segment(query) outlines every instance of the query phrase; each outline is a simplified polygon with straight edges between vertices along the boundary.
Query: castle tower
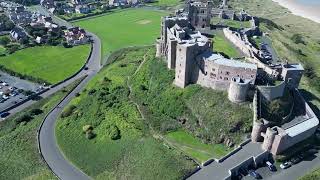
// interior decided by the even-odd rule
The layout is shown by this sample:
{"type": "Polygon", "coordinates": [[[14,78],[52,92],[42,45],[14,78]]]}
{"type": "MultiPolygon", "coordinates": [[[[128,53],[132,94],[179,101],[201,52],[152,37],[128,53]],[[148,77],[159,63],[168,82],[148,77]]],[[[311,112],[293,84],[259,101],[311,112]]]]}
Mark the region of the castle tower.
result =
{"type": "Polygon", "coordinates": [[[228,98],[231,102],[238,103],[245,102],[246,100],[247,95],[249,87],[249,81],[245,81],[238,77],[234,77],[236,78],[232,78],[229,88],[228,93],[228,98]]]}
{"type": "Polygon", "coordinates": [[[264,136],[264,140],[262,146],[263,149],[269,151],[271,150],[276,134],[277,136],[277,131],[268,127],[266,132],[264,136]]]}
{"type": "Polygon", "coordinates": [[[183,88],[187,86],[190,83],[192,74],[192,67],[194,66],[194,62],[192,61],[195,59],[195,55],[194,50],[197,46],[196,43],[191,43],[181,42],[177,44],[176,60],[176,64],[175,77],[174,84],[179,87],[183,88]]]}
{"type": "Polygon", "coordinates": [[[175,69],[176,65],[176,58],[177,44],[177,40],[174,38],[170,38],[168,41],[168,45],[167,43],[168,49],[167,59],[168,63],[167,64],[169,69],[175,69]]]}
{"type": "Polygon", "coordinates": [[[258,142],[262,140],[261,132],[262,132],[264,124],[263,126],[263,122],[259,121],[253,121],[253,126],[252,130],[251,137],[252,142],[258,142]]]}
{"type": "Polygon", "coordinates": [[[188,5],[188,17],[190,21],[192,26],[196,28],[206,28],[210,27],[211,12],[213,7],[213,5],[212,1],[203,2],[199,1],[195,1],[197,2],[189,2],[188,5]]]}
{"type": "Polygon", "coordinates": [[[283,65],[282,71],[281,75],[284,80],[287,84],[288,87],[294,89],[294,88],[298,88],[301,78],[303,74],[304,70],[303,66],[300,64],[289,64],[287,63],[283,65]]]}

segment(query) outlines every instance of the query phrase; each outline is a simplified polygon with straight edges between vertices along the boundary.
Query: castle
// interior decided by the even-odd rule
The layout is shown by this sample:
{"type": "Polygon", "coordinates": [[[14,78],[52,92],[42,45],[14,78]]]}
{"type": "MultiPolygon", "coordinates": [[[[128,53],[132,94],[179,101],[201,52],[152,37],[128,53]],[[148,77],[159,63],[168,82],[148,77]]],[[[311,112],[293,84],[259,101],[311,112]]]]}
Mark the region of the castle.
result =
{"type": "MultiPolygon", "coordinates": [[[[174,16],[167,16],[162,18],[161,23],[161,37],[157,39],[156,46],[156,57],[163,57],[166,59],[168,68],[175,70],[175,74],[174,85],[184,88],[190,84],[198,84],[204,87],[215,89],[228,91],[228,98],[231,102],[240,103],[247,101],[248,96],[253,96],[253,108],[254,116],[251,137],[252,142],[261,143],[261,148],[275,155],[279,154],[295,144],[311,136],[315,131],[319,123],[318,119],[310,107],[304,100],[297,89],[304,71],[302,65],[285,63],[279,64],[265,63],[263,52],[259,49],[255,48],[248,40],[249,36],[260,34],[257,21],[254,17],[242,13],[240,20],[250,20],[252,27],[238,31],[234,31],[228,28],[223,29],[224,34],[246,57],[246,62],[232,59],[228,59],[219,54],[213,52],[214,46],[211,39],[200,33],[197,29],[210,29],[210,19],[214,16],[212,2],[189,2],[185,11],[180,11],[174,16]],[[280,124],[273,123],[262,116],[263,105],[285,95],[285,90],[289,90],[295,100],[288,115],[283,120],[280,124]],[[267,76],[267,84],[257,84],[256,81],[258,77],[262,79],[267,76]],[[296,107],[304,110],[299,114],[293,113],[296,107]],[[277,81],[281,83],[275,85],[269,84],[269,81],[277,81]]],[[[224,10],[226,5],[226,0],[220,9],[224,10]]]]}

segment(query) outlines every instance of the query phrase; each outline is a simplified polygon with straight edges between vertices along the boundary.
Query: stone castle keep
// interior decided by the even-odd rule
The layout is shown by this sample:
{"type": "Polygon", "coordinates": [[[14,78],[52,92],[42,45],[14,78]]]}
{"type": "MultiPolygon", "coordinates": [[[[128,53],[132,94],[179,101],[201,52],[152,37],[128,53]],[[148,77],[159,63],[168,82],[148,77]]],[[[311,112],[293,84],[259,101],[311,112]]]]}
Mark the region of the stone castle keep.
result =
{"type": "MultiPolygon", "coordinates": [[[[157,39],[156,46],[156,57],[164,57],[167,63],[167,68],[175,70],[175,74],[174,85],[184,88],[190,84],[198,84],[202,86],[214,89],[227,91],[229,101],[236,103],[241,103],[246,101],[250,95],[253,100],[253,108],[254,116],[251,137],[252,142],[261,143],[262,149],[276,155],[281,153],[295,144],[311,136],[315,131],[319,123],[318,119],[312,110],[302,97],[297,89],[304,71],[302,65],[285,63],[283,64],[273,64],[264,60],[264,56],[262,51],[252,46],[248,39],[249,36],[253,36],[261,33],[255,18],[244,13],[242,13],[240,20],[250,20],[252,27],[239,31],[234,31],[228,28],[223,29],[224,34],[246,57],[246,61],[235,60],[226,58],[218,53],[214,53],[214,46],[212,40],[197,30],[206,29],[210,29],[210,20],[215,14],[217,9],[213,9],[212,2],[188,2],[187,7],[184,11],[179,12],[174,16],[167,16],[162,18],[161,23],[161,37],[157,39]],[[265,107],[263,105],[283,96],[288,89],[294,98],[294,102],[289,113],[280,124],[275,124],[265,119],[261,112],[265,107]],[[257,83],[257,79],[265,76],[280,83],[273,85],[268,83],[263,85],[257,83]],[[303,109],[300,114],[294,113],[295,109],[303,109]]],[[[225,0],[222,9],[226,6],[225,0]]],[[[225,15],[220,17],[225,19],[225,15]]]]}
{"type": "Polygon", "coordinates": [[[166,57],[169,70],[170,69],[175,69],[175,77],[174,84],[183,88],[190,84],[199,84],[205,87],[222,90],[228,90],[229,94],[229,99],[234,102],[244,102],[246,99],[246,95],[250,84],[254,85],[257,72],[257,66],[254,64],[228,59],[224,58],[222,55],[213,53],[213,49],[211,40],[199,32],[196,32],[191,29],[192,25],[187,17],[183,16],[177,16],[173,17],[163,17],[161,25],[161,38],[157,40],[157,49],[156,56],[158,57],[162,56],[166,57]]]}

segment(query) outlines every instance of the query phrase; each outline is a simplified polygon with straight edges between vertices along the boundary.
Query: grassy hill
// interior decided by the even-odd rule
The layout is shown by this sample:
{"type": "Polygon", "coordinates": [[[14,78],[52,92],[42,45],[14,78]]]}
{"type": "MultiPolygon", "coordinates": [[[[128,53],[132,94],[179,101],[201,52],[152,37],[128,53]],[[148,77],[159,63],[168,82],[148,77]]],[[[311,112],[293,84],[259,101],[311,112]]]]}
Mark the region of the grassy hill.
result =
{"type": "Polygon", "coordinates": [[[21,112],[11,117],[5,121],[0,122],[0,179],[9,179],[13,180],[28,179],[32,180],[55,179],[56,178],[47,167],[45,163],[41,158],[38,152],[37,131],[45,116],[57,102],[64,97],[67,93],[78,81],[77,81],[64,89],[45,99],[43,99],[21,112]]]}
{"type": "Polygon", "coordinates": [[[70,48],[66,48],[58,46],[48,46],[34,47],[20,50],[10,55],[0,57],[0,64],[3,68],[13,72],[17,75],[24,78],[34,80],[40,82],[46,82],[52,84],[56,83],[72,75],[80,69],[86,61],[90,51],[90,45],[83,45],[70,48]]]}

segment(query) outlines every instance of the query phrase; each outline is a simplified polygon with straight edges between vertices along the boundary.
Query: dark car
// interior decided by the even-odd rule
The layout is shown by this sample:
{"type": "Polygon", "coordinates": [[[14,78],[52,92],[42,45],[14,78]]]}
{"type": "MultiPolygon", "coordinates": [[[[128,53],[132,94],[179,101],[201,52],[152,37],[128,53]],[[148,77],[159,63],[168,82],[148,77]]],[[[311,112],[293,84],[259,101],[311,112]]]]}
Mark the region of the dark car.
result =
{"type": "Polygon", "coordinates": [[[0,118],[5,118],[11,113],[7,112],[1,112],[0,114],[0,118]]]}
{"type": "Polygon", "coordinates": [[[267,161],[266,164],[269,170],[273,172],[277,171],[276,166],[275,168],[275,164],[274,166],[270,161],[267,161]]]}
{"type": "Polygon", "coordinates": [[[249,174],[250,176],[255,178],[256,179],[262,179],[262,176],[257,172],[253,170],[249,170],[249,174]]]}
{"type": "Polygon", "coordinates": [[[296,157],[294,157],[290,159],[290,162],[293,164],[297,164],[302,161],[302,158],[298,156],[296,157]]]}

